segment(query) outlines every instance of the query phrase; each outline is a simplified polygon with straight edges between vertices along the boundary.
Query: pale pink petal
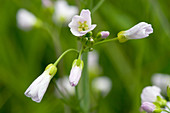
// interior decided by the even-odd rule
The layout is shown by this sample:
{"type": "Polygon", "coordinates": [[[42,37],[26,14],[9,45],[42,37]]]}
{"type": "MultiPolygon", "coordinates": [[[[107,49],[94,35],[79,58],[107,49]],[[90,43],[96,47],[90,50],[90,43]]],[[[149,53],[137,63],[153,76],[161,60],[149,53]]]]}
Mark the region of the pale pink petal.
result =
{"type": "Polygon", "coordinates": [[[92,25],[91,24],[91,12],[87,9],[88,10],[83,9],[80,14],[80,16],[84,18],[87,22],[88,26],[92,25]]]}

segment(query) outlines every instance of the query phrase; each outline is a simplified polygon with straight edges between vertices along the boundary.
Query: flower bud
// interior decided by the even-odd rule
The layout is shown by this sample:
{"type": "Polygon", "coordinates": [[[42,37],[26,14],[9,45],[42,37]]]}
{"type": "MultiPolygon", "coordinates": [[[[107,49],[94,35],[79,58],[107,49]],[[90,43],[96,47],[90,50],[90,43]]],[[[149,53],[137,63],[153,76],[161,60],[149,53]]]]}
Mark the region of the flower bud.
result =
{"type": "Polygon", "coordinates": [[[42,99],[45,93],[50,82],[50,81],[53,77],[57,71],[57,69],[53,64],[49,64],[46,68],[44,72],[35,80],[32,82],[32,83],[25,92],[24,94],[28,97],[32,98],[32,100],[38,103],[41,102],[42,99]]]}
{"type": "Polygon", "coordinates": [[[144,102],[143,104],[142,102],[141,108],[148,113],[151,113],[155,110],[156,106],[152,103],[148,102],[144,102]]]}
{"type": "Polygon", "coordinates": [[[109,31],[101,31],[100,33],[99,31],[96,37],[98,39],[102,38],[103,39],[107,38],[109,35],[110,34],[109,31]]]}
{"type": "Polygon", "coordinates": [[[109,31],[102,31],[101,34],[101,38],[107,38],[109,35],[110,34],[109,31]]]}
{"type": "Polygon", "coordinates": [[[152,24],[149,24],[145,22],[140,22],[140,23],[136,25],[128,30],[119,32],[118,34],[118,38],[119,42],[121,42],[122,43],[128,41],[126,40],[135,39],[139,39],[144,38],[149,36],[149,34],[153,33],[153,29],[151,25],[152,24]]]}
{"type": "Polygon", "coordinates": [[[82,71],[84,65],[83,61],[79,59],[75,59],[73,62],[72,69],[71,68],[69,79],[71,86],[76,86],[78,83],[80,79],[82,71]]]}

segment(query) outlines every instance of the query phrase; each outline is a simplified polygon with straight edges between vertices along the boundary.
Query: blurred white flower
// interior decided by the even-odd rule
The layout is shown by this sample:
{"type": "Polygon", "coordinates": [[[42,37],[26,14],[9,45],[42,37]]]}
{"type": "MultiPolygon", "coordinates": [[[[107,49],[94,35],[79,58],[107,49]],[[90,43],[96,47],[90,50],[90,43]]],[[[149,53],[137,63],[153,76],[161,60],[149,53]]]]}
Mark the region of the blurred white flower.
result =
{"type": "Polygon", "coordinates": [[[95,91],[100,92],[103,97],[105,97],[110,91],[112,87],[112,82],[109,78],[105,76],[103,76],[99,77],[94,78],[93,82],[92,80],[92,87],[95,91]]]}
{"type": "Polygon", "coordinates": [[[98,51],[93,50],[95,51],[89,52],[88,57],[88,69],[90,73],[94,73],[99,74],[101,70],[99,63],[99,56],[97,52],[98,51]]]}
{"type": "Polygon", "coordinates": [[[76,86],[78,83],[80,79],[82,71],[84,65],[83,61],[79,59],[75,59],[73,62],[72,68],[70,72],[69,79],[69,83],[70,81],[71,86],[76,86]]]}
{"type": "MultiPolygon", "coordinates": [[[[64,96],[69,97],[71,95],[72,97],[75,93],[75,87],[72,87],[69,82],[69,80],[67,76],[60,78],[56,81],[56,83],[59,89],[64,96]]],[[[57,94],[60,98],[61,96],[58,90],[56,88],[57,92],[57,94]]]]}
{"type": "Polygon", "coordinates": [[[170,84],[170,75],[166,74],[157,73],[153,75],[151,80],[152,80],[153,85],[155,85],[161,88],[162,91],[165,95],[166,93],[168,84],[170,84]]]}
{"type": "Polygon", "coordinates": [[[109,35],[110,34],[109,31],[102,31],[101,34],[101,38],[107,38],[109,35]]]}
{"type": "Polygon", "coordinates": [[[50,81],[55,74],[57,70],[57,69],[53,64],[49,64],[46,68],[44,72],[35,80],[32,82],[32,83],[25,92],[24,94],[28,97],[32,98],[32,100],[38,103],[41,102],[42,99],[46,91],[50,81]]]}
{"type": "Polygon", "coordinates": [[[159,87],[155,86],[149,86],[145,87],[142,91],[141,96],[141,100],[142,104],[144,102],[151,102],[151,103],[156,101],[157,100],[157,96],[161,97],[162,98],[161,94],[159,93],[161,93],[161,89],[159,87]]]}
{"type": "Polygon", "coordinates": [[[51,0],[42,0],[42,5],[45,7],[51,7],[53,4],[51,0]]]}
{"type": "Polygon", "coordinates": [[[36,24],[37,20],[37,18],[31,13],[25,9],[19,9],[16,16],[18,27],[23,30],[29,30],[36,24]]]}
{"type": "Polygon", "coordinates": [[[153,103],[147,102],[143,102],[141,106],[142,109],[148,113],[152,113],[155,109],[156,107],[153,103]]]}
{"type": "Polygon", "coordinates": [[[134,26],[128,30],[119,32],[118,34],[118,38],[120,42],[124,42],[130,39],[139,39],[144,38],[149,36],[149,34],[153,33],[153,29],[151,25],[152,24],[149,24],[145,22],[140,22],[140,23],[134,26]]]}
{"type": "Polygon", "coordinates": [[[56,1],[54,5],[55,11],[53,17],[54,22],[66,22],[66,23],[70,22],[71,18],[75,15],[78,14],[79,11],[77,7],[76,6],[72,6],[68,5],[68,3],[64,0],[59,0],[57,1],[56,1]]]}
{"type": "Polygon", "coordinates": [[[78,36],[82,36],[89,32],[90,31],[92,31],[96,26],[96,24],[91,25],[91,12],[88,10],[83,9],[80,14],[80,17],[79,15],[75,15],[72,19],[72,20],[69,24],[69,26],[73,35],[78,36]]]}

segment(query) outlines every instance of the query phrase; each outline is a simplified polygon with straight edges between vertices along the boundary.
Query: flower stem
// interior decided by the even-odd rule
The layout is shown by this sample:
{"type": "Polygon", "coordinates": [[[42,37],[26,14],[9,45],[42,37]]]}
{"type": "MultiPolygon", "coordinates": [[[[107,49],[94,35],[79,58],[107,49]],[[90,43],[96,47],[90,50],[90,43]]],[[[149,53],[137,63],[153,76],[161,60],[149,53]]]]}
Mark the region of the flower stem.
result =
{"type": "Polygon", "coordinates": [[[170,107],[167,105],[165,105],[169,110],[170,112],[170,107]]]}
{"type": "Polygon", "coordinates": [[[61,60],[63,56],[69,52],[73,51],[79,53],[76,49],[69,49],[67,50],[61,54],[59,58],[58,58],[54,64],[56,66],[60,60],[61,60]]]}
{"type": "Polygon", "coordinates": [[[119,39],[117,38],[112,38],[114,39],[110,39],[98,42],[93,45],[95,46],[106,42],[115,41],[119,39]]]}
{"type": "Polygon", "coordinates": [[[81,103],[81,107],[83,111],[83,113],[88,113],[89,109],[90,100],[89,93],[89,83],[88,68],[87,69],[88,62],[87,64],[88,60],[88,52],[85,52],[82,57],[82,59],[84,62],[84,67],[82,72],[82,76],[81,80],[82,78],[81,83],[82,81],[81,86],[82,95],[81,96],[83,97],[81,103]]]}
{"type": "Polygon", "coordinates": [[[169,113],[170,113],[170,112],[164,109],[165,110],[161,110],[166,112],[169,113]]]}
{"type": "Polygon", "coordinates": [[[79,53],[78,59],[81,59],[81,55],[82,55],[84,49],[82,48],[84,47],[82,47],[79,53]]]}
{"type": "Polygon", "coordinates": [[[102,5],[105,0],[100,0],[97,4],[92,10],[92,14],[93,13],[102,5]]]}

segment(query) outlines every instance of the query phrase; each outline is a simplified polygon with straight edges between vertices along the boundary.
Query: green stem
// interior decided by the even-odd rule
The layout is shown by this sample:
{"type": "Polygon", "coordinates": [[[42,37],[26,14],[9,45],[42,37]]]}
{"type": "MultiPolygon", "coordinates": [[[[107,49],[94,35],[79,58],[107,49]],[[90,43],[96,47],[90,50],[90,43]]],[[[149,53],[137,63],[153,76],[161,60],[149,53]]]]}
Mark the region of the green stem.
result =
{"type": "Polygon", "coordinates": [[[82,74],[82,78],[80,79],[82,79],[81,83],[82,81],[81,87],[82,85],[81,90],[83,91],[82,94],[83,98],[81,102],[81,106],[83,111],[83,113],[88,113],[89,109],[90,100],[89,93],[89,81],[88,70],[88,66],[87,68],[88,62],[87,64],[88,60],[88,52],[86,52],[85,54],[84,52],[82,59],[84,62],[84,66],[82,74]]]}
{"type": "Polygon", "coordinates": [[[170,107],[168,105],[164,105],[169,109],[170,111],[170,107]]]}
{"type": "Polygon", "coordinates": [[[165,110],[161,110],[166,112],[169,113],[170,113],[170,112],[164,109],[165,110]]]}
{"type": "Polygon", "coordinates": [[[81,56],[83,52],[83,47],[82,47],[79,53],[78,59],[81,59],[81,56]]]}
{"type": "Polygon", "coordinates": [[[92,13],[93,13],[102,5],[105,0],[100,0],[96,6],[92,9],[92,13]]]}
{"type": "Polygon", "coordinates": [[[63,56],[69,52],[73,51],[79,53],[76,49],[69,49],[67,50],[63,53],[61,54],[59,58],[58,58],[54,64],[56,66],[60,60],[61,60],[63,56]]]}
{"type": "Polygon", "coordinates": [[[93,45],[95,46],[106,42],[115,41],[119,39],[117,38],[112,38],[114,39],[110,39],[98,42],[93,45]]]}
{"type": "Polygon", "coordinates": [[[47,32],[51,37],[53,41],[56,53],[56,56],[59,56],[57,55],[61,53],[60,49],[61,51],[61,47],[59,41],[60,43],[58,36],[57,38],[56,33],[52,32],[52,28],[47,24],[43,24],[43,29],[47,31],[47,32]]]}

